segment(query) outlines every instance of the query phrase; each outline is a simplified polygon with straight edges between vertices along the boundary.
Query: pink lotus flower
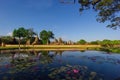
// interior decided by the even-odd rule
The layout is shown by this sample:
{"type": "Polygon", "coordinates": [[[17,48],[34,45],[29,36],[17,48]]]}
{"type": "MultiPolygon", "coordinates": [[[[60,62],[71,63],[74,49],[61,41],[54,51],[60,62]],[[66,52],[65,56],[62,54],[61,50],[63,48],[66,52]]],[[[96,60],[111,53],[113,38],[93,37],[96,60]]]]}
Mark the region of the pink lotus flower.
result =
{"type": "Polygon", "coordinates": [[[73,69],[74,74],[75,73],[78,73],[80,71],[76,69],[73,69]]]}

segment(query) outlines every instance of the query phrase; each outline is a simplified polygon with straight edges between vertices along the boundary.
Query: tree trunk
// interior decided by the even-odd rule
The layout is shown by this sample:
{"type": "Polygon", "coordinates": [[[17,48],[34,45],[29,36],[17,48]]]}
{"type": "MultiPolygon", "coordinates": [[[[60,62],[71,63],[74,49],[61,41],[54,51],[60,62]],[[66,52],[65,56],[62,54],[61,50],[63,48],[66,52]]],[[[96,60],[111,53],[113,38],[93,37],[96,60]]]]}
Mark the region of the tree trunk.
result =
{"type": "Polygon", "coordinates": [[[47,41],[47,46],[49,43],[47,39],[47,41]]]}
{"type": "Polygon", "coordinates": [[[20,37],[18,43],[19,41],[19,51],[20,49],[20,37]]]}

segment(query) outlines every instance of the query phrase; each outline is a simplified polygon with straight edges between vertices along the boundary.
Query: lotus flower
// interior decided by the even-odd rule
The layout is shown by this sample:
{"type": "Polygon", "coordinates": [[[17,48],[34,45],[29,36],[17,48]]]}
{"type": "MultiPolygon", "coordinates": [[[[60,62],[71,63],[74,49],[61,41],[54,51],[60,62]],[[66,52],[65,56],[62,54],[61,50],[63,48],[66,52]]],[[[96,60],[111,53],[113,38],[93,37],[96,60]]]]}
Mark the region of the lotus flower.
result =
{"type": "Polygon", "coordinates": [[[76,69],[73,69],[74,74],[75,73],[78,73],[80,71],[76,69]]]}

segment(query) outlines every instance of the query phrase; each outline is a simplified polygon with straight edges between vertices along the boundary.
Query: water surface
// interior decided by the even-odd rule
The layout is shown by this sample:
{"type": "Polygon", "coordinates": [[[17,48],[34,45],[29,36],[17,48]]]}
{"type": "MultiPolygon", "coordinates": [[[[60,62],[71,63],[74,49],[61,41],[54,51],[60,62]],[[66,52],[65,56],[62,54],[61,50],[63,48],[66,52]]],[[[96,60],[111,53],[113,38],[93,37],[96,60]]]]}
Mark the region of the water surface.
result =
{"type": "Polygon", "coordinates": [[[21,51],[23,52],[16,51],[18,52],[10,51],[0,51],[0,80],[120,80],[120,54],[112,53],[109,54],[105,52],[97,51],[87,51],[83,52],[77,51],[36,51],[32,50],[34,51],[21,51]]]}

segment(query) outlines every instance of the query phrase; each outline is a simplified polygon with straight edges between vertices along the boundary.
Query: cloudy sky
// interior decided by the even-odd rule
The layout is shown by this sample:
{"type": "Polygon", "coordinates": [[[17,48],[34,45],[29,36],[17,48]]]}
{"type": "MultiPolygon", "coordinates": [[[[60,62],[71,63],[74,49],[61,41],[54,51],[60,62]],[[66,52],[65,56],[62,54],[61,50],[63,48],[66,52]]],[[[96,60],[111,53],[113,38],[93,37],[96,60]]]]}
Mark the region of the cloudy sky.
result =
{"type": "Polygon", "coordinates": [[[106,28],[107,23],[100,23],[96,22],[96,14],[95,12],[91,10],[85,11],[81,14],[80,15],[79,9],[79,5],[78,3],[74,4],[61,4],[59,1],[61,0],[0,0],[0,35],[11,35],[12,31],[16,28],[22,27],[29,28],[34,28],[34,31],[38,33],[38,35],[40,31],[44,29],[46,30],[50,30],[54,33],[56,38],[62,37],[65,40],[69,40],[76,41],[82,39],[84,39],[88,41],[95,40],[112,39],[120,39],[119,33],[120,35],[120,29],[116,30],[110,29],[111,28],[106,28]]]}

